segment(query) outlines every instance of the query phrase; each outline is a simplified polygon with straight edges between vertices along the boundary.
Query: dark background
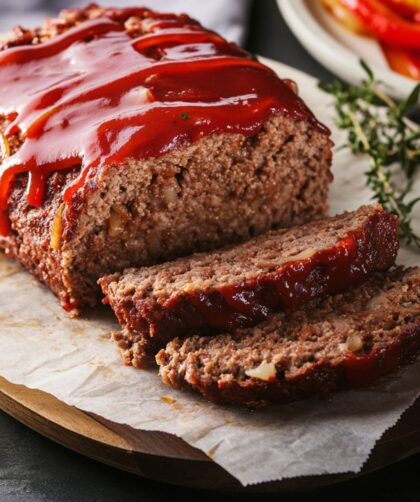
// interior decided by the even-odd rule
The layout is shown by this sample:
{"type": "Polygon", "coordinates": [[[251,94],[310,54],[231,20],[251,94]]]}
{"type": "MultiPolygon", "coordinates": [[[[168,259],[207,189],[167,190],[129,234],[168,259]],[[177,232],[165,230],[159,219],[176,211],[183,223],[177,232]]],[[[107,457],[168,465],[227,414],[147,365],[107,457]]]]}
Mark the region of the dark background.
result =
{"type": "MultiPolygon", "coordinates": [[[[172,487],[132,476],[97,463],[65,449],[44,438],[0,412],[0,502],[44,502],[125,501],[164,501],[176,499],[208,501],[217,499],[245,501],[250,500],[318,501],[355,502],[366,500],[409,502],[418,502],[420,498],[420,454],[381,471],[355,480],[312,492],[288,495],[223,494],[211,492],[202,492],[172,487]]],[[[251,26],[247,44],[250,51],[291,65],[322,79],[329,79],[333,76],[315,61],[300,45],[285,24],[277,8],[275,0],[254,0],[251,16],[251,26]]]]}

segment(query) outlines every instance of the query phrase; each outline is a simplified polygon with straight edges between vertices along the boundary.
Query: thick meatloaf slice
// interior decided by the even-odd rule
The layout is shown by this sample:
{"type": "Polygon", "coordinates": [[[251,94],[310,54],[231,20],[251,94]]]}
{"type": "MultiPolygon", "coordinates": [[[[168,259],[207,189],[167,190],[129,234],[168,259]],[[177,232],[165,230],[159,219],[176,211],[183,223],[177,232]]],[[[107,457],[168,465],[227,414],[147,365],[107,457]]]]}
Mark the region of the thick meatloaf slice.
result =
{"type": "Polygon", "coordinates": [[[214,337],[194,337],[173,340],[156,356],[163,381],[177,388],[186,385],[197,390],[211,401],[251,406],[263,406],[269,403],[290,401],[345,388],[362,386],[373,382],[383,375],[414,359],[420,351],[420,268],[405,269],[398,268],[386,273],[377,273],[363,285],[346,293],[315,300],[300,310],[277,314],[256,327],[214,337]]]}
{"type": "Polygon", "coordinates": [[[339,292],[362,281],[374,271],[387,269],[394,263],[399,246],[398,217],[385,211],[379,206],[364,206],[357,210],[289,229],[278,230],[256,237],[245,243],[209,253],[200,253],[171,262],[139,269],[130,269],[122,273],[102,278],[99,282],[123,329],[122,333],[113,334],[121,350],[125,363],[140,367],[170,340],[178,335],[187,336],[193,332],[210,333],[230,331],[242,327],[253,326],[283,307],[294,308],[316,296],[339,292]]]}
{"type": "MultiPolygon", "coordinates": [[[[35,135],[54,138],[54,127],[60,127],[59,134],[67,134],[87,105],[79,95],[80,104],[63,119],[62,90],[57,88],[59,103],[21,130],[12,122],[21,119],[17,112],[5,111],[9,103],[0,104],[3,158],[9,154],[0,170],[3,185],[0,194],[8,187],[7,208],[2,207],[3,234],[0,238],[0,246],[49,287],[59,297],[64,308],[75,313],[84,305],[95,305],[100,295],[97,278],[129,267],[149,265],[192,253],[246,240],[273,227],[285,227],[311,220],[326,211],[328,187],[332,179],[330,171],[332,145],[328,131],[319,124],[294,91],[291,84],[278,78],[244,51],[206,30],[187,16],[159,15],[143,9],[103,9],[94,5],[87,8],[64,11],[58,19],[48,21],[44,28],[31,31],[16,29],[15,38],[4,44],[2,53],[11,56],[0,61],[0,80],[10,73],[2,74],[2,61],[27,48],[33,50],[60,39],[88,27],[84,39],[73,46],[70,60],[77,65],[79,49],[107,38],[128,36],[136,40],[136,47],[149,64],[156,62],[156,71],[145,80],[139,100],[158,99],[160,92],[178,105],[180,100],[199,99],[206,105],[215,85],[222,85],[220,110],[225,102],[239,110],[231,115],[232,124],[224,124],[224,131],[207,133],[207,119],[195,118],[195,110],[177,114],[169,127],[163,126],[155,131],[157,139],[148,143],[151,155],[144,149],[137,152],[138,156],[100,162],[88,171],[83,166],[83,152],[78,165],[64,169],[67,161],[67,141],[58,137],[38,154],[47,162],[56,155],[61,163],[58,171],[50,162],[44,175],[32,167],[29,173],[18,166],[11,182],[8,177],[10,162],[17,162],[36,145],[35,135]],[[207,57],[207,51],[212,62],[228,57],[229,64],[208,72],[210,76],[239,63],[259,67],[250,72],[279,89],[287,97],[283,104],[267,105],[268,118],[250,133],[237,130],[237,120],[247,120],[261,108],[251,109],[253,85],[244,78],[236,82],[204,79],[202,92],[190,97],[188,85],[196,85],[193,70],[187,76],[160,76],[159,65],[172,63],[181,57],[187,62],[199,56],[207,57]],[[169,135],[172,127],[185,131],[154,154],[155,143],[169,135]],[[223,93],[233,96],[238,86],[240,95],[247,84],[249,95],[226,99],[223,93]],[[49,128],[44,124],[50,112],[61,116],[49,128]],[[30,194],[34,203],[27,202],[28,184],[30,194]],[[9,220],[9,233],[5,229],[4,218],[9,220]],[[101,35],[100,30],[115,30],[101,35]],[[26,130],[35,131],[30,138],[26,130]],[[194,41],[191,51],[188,40],[194,41]]],[[[104,150],[111,139],[123,151],[125,135],[134,134],[129,127],[115,139],[111,129],[120,119],[116,118],[103,131],[104,150]]],[[[81,74],[89,69],[102,52],[92,50],[81,58],[81,74]]],[[[99,99],[91,104],[86,117],[100,106],[108,107],[112,100],[102,104],[99,99]]],[[[89,134],[81,133],[76,135],[84,153],[89,134]]],[[[52,90],[40,100],[41,107],[56,96],[52,90]]],[[[132,107],[135,96],[127,92],[123,105],[132,107]]],[[[106,69],[109,61],[117,52],[108,55],[103,64],[106,69]]],[[[173,106],[162,111],[163,118],[172,112],[173,106]]],[[[18,61],[25,61],[29,53],[20,53],[18,61]]],[[[24,77],[19,77],[16,85],[26,86],[24,77]]],[[[110,78],[105,71],[93,78],[110,78]]],[[[207,114],[207,108],[200,103],[199,112],[207,114]]],[[[31,85],[35,85],[39,73],[34,73],[31,85]]],[[[238,66],[232,75],[239,75],[243,68],[238,66]]],[[[43,92],[50,87],[43,85],[36,91],[43,92]]],[[[159,107],[149,112],[161,113],[159,107]]]]}

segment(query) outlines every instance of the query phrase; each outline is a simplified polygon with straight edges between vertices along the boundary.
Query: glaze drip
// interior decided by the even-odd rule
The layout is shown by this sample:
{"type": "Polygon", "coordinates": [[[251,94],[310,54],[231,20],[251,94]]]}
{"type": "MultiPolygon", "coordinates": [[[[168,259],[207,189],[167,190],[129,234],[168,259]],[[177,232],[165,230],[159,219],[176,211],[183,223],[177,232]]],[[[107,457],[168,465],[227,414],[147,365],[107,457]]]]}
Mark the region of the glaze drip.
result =
{"type": "Polygon", "coordinates": [[[246,52],[214,33],[206,30],[186,16],[160,15],[137,9],[108,9],[102,17],[84,22],[42,44],[10,48],[0,53],[0,113],[10,122],[4,134],[7,140],[18,134],[22,142],[17,152],[3,160],[0,170],[0,234],[7,235],[10,227],[7,210],[8,196],[15,177],[20,173],[28,173],[27,202],[36,208],[43,203],[46,180],[52,172],[81,166],[79,175],[64,191],[64,202],[69,203],[94,169],[105,164],[121,164],[128,158],[141,159],[160,156],[211,134],[228,132],[253,136],[272,115],[283,114],[298,120],[308,121],[317,129],[327,134],[328,130],[322,126],[288,84],[246,52]],[[124,22],[131,15],[142,15],[145,33],[132,35],[124,27],[124,22]]]}

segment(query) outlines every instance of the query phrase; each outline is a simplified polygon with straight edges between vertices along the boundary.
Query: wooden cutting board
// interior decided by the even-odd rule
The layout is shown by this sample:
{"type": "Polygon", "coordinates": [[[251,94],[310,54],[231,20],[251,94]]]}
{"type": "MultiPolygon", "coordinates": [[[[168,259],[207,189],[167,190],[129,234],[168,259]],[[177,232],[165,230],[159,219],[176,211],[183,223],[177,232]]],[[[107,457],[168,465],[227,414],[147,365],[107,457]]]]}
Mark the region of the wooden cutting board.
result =
{"type": "MultiPolygon", "coordinates": [[[[201,451],[192,447],[182,440],[170,434],[137,430],[125,425],[117,424],[67,405],[47,393],[12,384],[0,376],[0,409],[12,416],[27,426],[54,441],[81,454],[114,467],[155,480],[187,487],[227,490],[242,490],[264,492],[287,492],[319,487],[356,477],[356,474],[347,474],[316,476],[266,483],[243,489],[240,483],[201,451]]],[[[420,398],[403,416],[395,427],[387,431],[377,444],[359,476],[387,466],[415,454],[420,452],[420,398]]]]}
{"type": "MultiPolygon", "coordinates": [[[[167,433],[143,431],[109,421],[101,417],[83,412],[60,401],[47,393],[11,383],[0,377],[0,409],[32,429],[50,439],[76,452],[103,463],[122,470],[158,481],[194,488],[262,492],[288,492],[316,488],[346,480],[380,469],[420,452],[420,398],[403,416],[396,426],[386,432],[376,445],[370,457],[359,474],[345,474],[304,477],[260,484],[245,488],[233,477],[201,451],[189,445],[181,439],[167,433]]],[[[7,38],[7,34],[0,34],[0,40],[7,38]]]]}

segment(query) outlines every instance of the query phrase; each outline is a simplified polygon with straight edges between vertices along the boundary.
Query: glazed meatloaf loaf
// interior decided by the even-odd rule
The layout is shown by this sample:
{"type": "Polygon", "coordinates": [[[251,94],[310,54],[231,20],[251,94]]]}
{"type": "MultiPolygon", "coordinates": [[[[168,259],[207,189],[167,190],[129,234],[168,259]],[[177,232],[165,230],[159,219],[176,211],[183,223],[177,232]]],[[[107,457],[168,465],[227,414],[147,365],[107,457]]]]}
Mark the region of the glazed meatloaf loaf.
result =
{"type": "Polygon", "coordinates": [[[99,282],[123,329],[122,333],[115,333],[114,337],[122,351],[125,363],[140,367],[171,339],[179,335],[186,336],[194,331],[204,333],[231,331],[237,328],[255,325],[273,312],[283,307],[294,308],[316,296],[342,291],[352,285],[360,283],[373,271],[387,269],[394,263],[399,246],[398,217],[386,212],[379,206],[365,206],[357,210],[289,229],[277,230],[254,238],[245,243],[230,246],[214,252],[197,254],[168,263],[128,271],[102,278],[99,282]]]}
{"type": "Polygon", "coordinates": [[[314,219],[326,210],[327,191],[332,178],[330,170],[332,144],[327,129],[319,123],[297,94],[292,82],[280,79],[257,59],[185,15],[158,14],[142,8],[114,9],[92,5],[83,9],[70,9],[37,30],[16,29],[14,38],[5,43],[0,54],[0,214],[0,245],[49,287],[59,297],[64,308],[76,313],[83,305],[94,305],[101,291],[95,282],[100,276],[134,266],[142,266],[244,240],[276,226],[289,226],[314,219]]]}
{"type": "Polygon", "coordinates": [[[194,337],[173,340],[157,356],[161,376],[165,382],[175,387],[190,386],[212,401],[252,406],[262,406],[269,403],[289,401],[339,389],[360,386],[373,382],[382,375],[395,370],[401,365],[414,359],[420,351],[420,268],[406,269],[398,268],[386,273],[376,273],[363,285],[345,293],[322,299],[317,298],[302,309],[285,313],[278,313],[256,327],[214,337],[194,337]]]}

